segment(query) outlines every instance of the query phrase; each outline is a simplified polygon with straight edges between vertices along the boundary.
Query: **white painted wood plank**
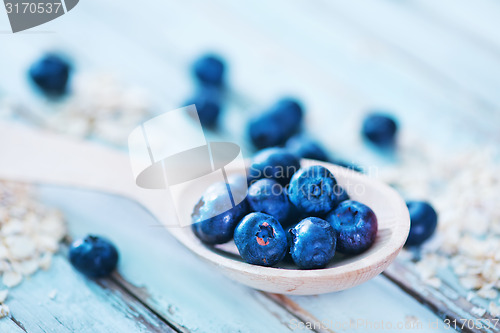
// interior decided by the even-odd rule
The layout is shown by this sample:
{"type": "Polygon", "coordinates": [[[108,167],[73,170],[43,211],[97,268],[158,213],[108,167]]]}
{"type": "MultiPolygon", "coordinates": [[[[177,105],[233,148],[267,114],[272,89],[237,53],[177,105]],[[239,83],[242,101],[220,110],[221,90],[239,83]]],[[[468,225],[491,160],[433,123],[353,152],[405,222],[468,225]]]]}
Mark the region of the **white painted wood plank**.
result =
{"type": "Polygon", "coordinates": [[[436,80],[440,75],[445,79],[453,82],[467,94],[471,93],[498,107],[500,103],[500,99],[496,88],[500,82],[500,58],[469,41],[458,33],[454,33],[420,15],[409,6],[399,2],[383,0],[364,3],[362,11],[357,3],[341,1],[325,1],[331,11],[341,13],[355,24],[365,29],[366,33],[371,34],[399,49],[408,56],[425,65],[436,74],[436,80]]]}
{"type": "Polygon", "coordinates": [[[497,32],[500,31],[500,2],[493,0],[476,0],[473,2],[465,0],[443,0],[439,1],[425,0],[414,0],[406,3],[411,8],[421,12],[422,16],[429,16],[435,23],[443,26],[468,39],[472,42],[500,57],[500,39],[497,32]]]}
{"type": "MultiPolygon", "coordinates": [[[[327,143],[344,142],[336,148],[342,151],[351,150],[353,157],[367,151],[359,144],[358,129],[360,117],[367,108],[380,106],[393,110],[404,122],[409,123],[419,131],[427,131],[437,141],[451,143],[459,139],[453,133],[458,129],[471,132],[471,136],[485,140],[495,134],[487,117],[477,117],[477,112],[482,112],[479,106],[459,92],[453,92],[437,83],[435,78],[424,75],[421,69],[394,55],[390,50],[359,32],[349,30],[349,25],[331,19],[320,11],[313,12],[315,20],[304,23],[296,18],[305,11],[303,7],[287,8],[287,15],[279,15],[282,4],[273,2],[272,6],[255,1],[251,7],[228,2],[217,7],[217,2],[204,5],[198,2],[190,2],[184,6],[172,9],[181,17],[190,17],[177,26],[158,30],[162,33],[155,33],[152,23],[147,27],[150,32],[141,40],[141,44],[158,53],[165,53],[168,48],[185,56],[195,54],[209,45],[227,55],[233,70],[232,83],[240,93],[251,95],[255,106],[263,105],[282,92],[298,92],[298,96],[303,96],[309,108],[308,122],[327,143]],[[344,125],[332,132],[330,123],[325,118],[330,119],[340,119],[344,125]],[[302,34],[296,33],[289,39],[289,27],[294,24],[299,25],[298,31],[306,31],[302,34]],[[438,118],[431,122],[425,120],[430,117],[438,118]],[[246,37],[241,39],[235,31],[246,37]],[[229,31],[224,26],[229,26],[233,29],[229,31]],[[213,22],[224,22],[220,26],[213,22]],[[166,43],[157,43],[160,39],[166,43]]],[[[114,25],[124,29],[127,36],[134,36],[134,31],[122,24],[115,18],[114,25]]],[[[158,10],[150,22],[158,22],[165,11],[158,10]]],[[[120,6],[120,11],[126,11],[127,6],[120,6]]],[[[471,143],[470,137],[462,141],[471,143]]],[[[167,19],[165,25],[171,24],[167,19]]]]}
{"type": "Polygon", "coordinates": [[[396,286],[380,275],[369,282],[345,291],[317,296],[307,296],[301,297],[295,296],[289,297],[306,310],[315,314],[320,321],[331,328],[336,332],[350,332],[357,331],[364,332],[397,331],[402,331],[421,332],[450,332],[444,328],[442,321],[435,316],[431,311],[423,307],[410,296],[404,293],[396,286]],[[432,323],[437,324],[438,328],[434,330],[428,325],[432,323]],[[413,326],[407,329],[407,324],[413,322],[413,326]]]}

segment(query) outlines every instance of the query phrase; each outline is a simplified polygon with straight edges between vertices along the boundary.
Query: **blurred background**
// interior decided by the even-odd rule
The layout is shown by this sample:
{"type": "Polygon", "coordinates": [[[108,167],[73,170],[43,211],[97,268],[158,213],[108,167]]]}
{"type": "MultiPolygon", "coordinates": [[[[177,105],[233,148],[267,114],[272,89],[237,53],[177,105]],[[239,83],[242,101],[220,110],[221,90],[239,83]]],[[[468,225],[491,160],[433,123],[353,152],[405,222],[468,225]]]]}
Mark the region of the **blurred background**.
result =
{"type": "Polygon", "coordinates": [[[244,3],[228,0],[196,1],[159,1],[148,3],[85,0],[63,17],[28,31],[12,34],[6,14],[0,16],[0,116],[5,119],[126,150],[128,132],[143,120],[190,103],[206,89],[192,73],[197,59],[207,54],[216,54],[225,63],[224,84],[214,88],[220,112],[215,125],[206,132],[209,139],[234,141],[242,145],[246,158],[258,151],[249,139],[248,123],[284,96],[291,96],[302,103],[305,112],[301,131],[322,145],[332,160],[355,165],[397,188],[406,199],[424,199],[435,205],[439,215],[438,234],[420,250],[408,250],[401,258],[420,275],[420,280],[439,290],[443,281],[493,314],[498,308],[500,258],[490,253],[500,253],[499,163],[500,139],[500,3],[493,0],[404,0],[382,0],[366,2],[340,1],[255,1],[244,3]],[[48,52],[60,54],[71,66],[67,91],[56,98],[45,95],[29,77],[28,70],[48,52]],[[381,149],[364,139],[361,130],[366,115],[375,110],[390,114],[399,125],[395,145],[389,149],[381,149]]]}

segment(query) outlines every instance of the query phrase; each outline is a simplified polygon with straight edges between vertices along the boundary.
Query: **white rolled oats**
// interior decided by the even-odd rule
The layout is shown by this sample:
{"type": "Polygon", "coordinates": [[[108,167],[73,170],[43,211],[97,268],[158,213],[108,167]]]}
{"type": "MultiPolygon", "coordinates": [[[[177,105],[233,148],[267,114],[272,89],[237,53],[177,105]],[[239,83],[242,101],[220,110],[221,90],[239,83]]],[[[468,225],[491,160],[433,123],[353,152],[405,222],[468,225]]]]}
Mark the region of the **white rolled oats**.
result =
{"type": "Polygon", "coordinates": [[[500,167],[498,151],[495,147],[478,149],[453,153],[444,153],[416,139],[404,138],[398,152],[400,164],[378,171],[384,181],[395,186],[406,198],[427,200],[432,203],[438,213],[438,228],[435,236],[421,247],[418,262],[413,266],[424,282],[439,289],[439,283],[434,279],[440,279],[439,271],[450,268],[463,288],[467,289],[467,300],[478,298],[491,301],[488,311],[495,316],[500,315],[499,301],[500,281],[500,205],[498,201],[500,197],[500,167]]]}
{"type": "Polygon", "coordinates": [[[5,289],[0,290],[0,317],[8,316],[10,312],[9,308],[4,303],[9,289],[21,283],[23,278],[31,275],[41,268],[45,270],[49,268],[53,254],[58,250],[58,246],[66,234],[66,227],[63,217],[60,212],[48,208],[37,202],[31,188],[23,184],[0,181],[0,282],[5,289]]]}
{"type": "Polygon", "coordinates": [[[9,307],[5,304],[0,303],[0,318],[6,317],[10,316],[10,311],[9,307]]]}
{"type": "Polygon", "coordinates": [[[120,84],[116,78],[107,74],[78,75],[74,78],[73,91],[67,102],[63,104],[59,110],[52,114],[44,114],[42,118],[42,126],[55,131],[78,137],[86,138],[91,137],[116,145],[125,146],[130,132],[149,115],[151,107],[145,92],[135,87],[126,87],[120,84]]]}
{"type": "Polygon", "coordinates": [[[7,298],[8,294],[8,289],[2,289],[4,290],[0,290],[0,303],[4,303],[7,298]]]}
{"type": "Polygon", "coordinates": [[[9,287],[7,288],[13,287],[21,283],[23,277],[22,274],[16,271],[8,271],[4,273],[2,277],[2,282],[4,286],[9,287]]]}

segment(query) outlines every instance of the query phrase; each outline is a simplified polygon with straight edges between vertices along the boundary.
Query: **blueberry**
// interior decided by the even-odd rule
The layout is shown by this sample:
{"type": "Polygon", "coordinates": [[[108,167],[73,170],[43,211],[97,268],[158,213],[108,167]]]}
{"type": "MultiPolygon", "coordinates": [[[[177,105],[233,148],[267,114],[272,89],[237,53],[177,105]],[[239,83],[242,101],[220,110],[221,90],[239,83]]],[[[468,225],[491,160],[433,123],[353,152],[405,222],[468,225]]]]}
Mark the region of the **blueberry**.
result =
{"type": "Polygon", "coordinates": [[[285,147],[300,158],[305,158],[317,160],[322,161],[328,161],[329,159],[327,154],[324,148],[317,142],[311,138],[303,134],[292,136],[287,142],[285,147]]]}
{"type": "Polygon", "coordinates": [[[328,222],[322,219],[314,217],[310,217],[303,220],[294,227],[288,230],[291,236],[290,253],[293,260],[298,267],[304,269],[316,269],[325,267],[334,256],[337,242],[337,237],[333,228],[328,222]]]}
{"type": "Polygon", "coordinates": [[[250,120],[248,127],[249,138],[255,146],[259,149],[285,144],[288,139],[300,129],[303,116],[303,109],[299,102],[290,98],[284,98],[279,101],[268,110],[250,120]]]}
{"type": "Polygon", "coordinates": [[[283,220],[288,216],[290,205],[287,194],[285,192],[284,188],[277,182],[271,179],[261,179],[252,184],[249,189],[247,199],[250,207],[253,211],[265,213],[272,216],[281,222],[283,220]]]}
{"type": "Polygon", "coordinates": [[[102,237],[90,235],[86,237],[86,238],[74,241],[71,245],[69,251],[69,258],[71,263],[75,268],[86,276],[96,278],[108,276],[116,268],[119,256],[116,247],[108,240],[102,237]]]}
{"type": "Polygon", "coordinates": [[[285,229],[285,227],[289,227],[296,224],[302,220],[307,217],[311,216],[307,214],[299,211],[294,205],[290,203],[289,208],[289,212],[286,218],[283,219],[279,221],[282,225],[285,229]]]}
{"type": "Polygon", "coordinates": [[[424,201],[408,201],[407,206],[409,211],[411,224],[408,238],[405,245],[409,246],[420,245],[430,237],[434,232],[437,226],[437,214],[433,207],[428,203],[424,201]]]}
{"type": "Polygon", "coordinates": [[[365,117],[362,128],[362,132],[363,136],[376,145],[382,147],[391,147],[394,143],[397,130],[397,124],[393,117],[389,115],[381,113],[371,113],[365,117]]]}
{"type": "Polygon", "coordinates": [[[224,61],[220,56],[213,54],[206,54],[195,61],[193,65],[193,72],[196,78],[202,83],[208,85],[213,85],[218,86],[223,84],[224,78],[225,65],[224,61]]]}
{"type": "Polygon", "coordinates": [[[220,93],[217,89],[209,88],[205,88],[198,91],[195,96],[194,96],[186,102],[186,105],[195,104],[201,124],[206,127],[211,128],[216,127],[221,107],[221,98],[220,93]]]}
{"type": "Polygon", "coordinates": [[[358,254],[368,249],[374,242],[376,237],[378,225],[375,213],[367,206],[359,202],[351,200],[347,200],[340,203],[338,207],[329,214],[326,219],[337,233],[338,237],[337,242],[337,250],[342,253],[349,254],[358,254]]]}
{"type": "Polygon", "coordinates": [[[277,220],[270,215],[262,213],[250,213],[242,219],[236,228],[234,234],[234,240],[240,254],[247,263],[264,266],[273,266],[284,258],[287,248],[287,237],[285,231],[277,220]]]}
{"type": "Polygon", "coordinates": [[[249,172],[249,178],[251,182],[259,179],[266,178],[274,179],[283,186],[286,186],[295,172],[300,168],[300,163],[296,156],[291,153],[287,150],[282,148],[269,148],[261,151],[255,155],[252,161],[249,172]]]}
{"type": "Polygon", "coordinates": [[[335,178],[329,170],[319,165],[299,169],[293,176],[290,182],[289,191],[289,200],[297,207],[299,211],[315,216],[328,213],[335,207],[337,198],[335,193],[338,186],[335,178]]]}
{"type": "Polygon", "coordinates": [[[70,64],[62,57],[56,54],[47,54],[31,66],[28,73],[31,79],[41,91],[50,96],[62,96],[67,90],[67,85],[71,69],[70,64]]]}
{"type": "Polygon", "coordinates": [[[207,244],[221,244],[230,241],[233,237],[234,230],[236,226],[240,221],[249,211],[248,202],[245,200],[233,207],[231,202],[228,199],[229,186],[222,181],[221,183],[216,183],[208,187],[194,208],[192,215],[192,220],[193,224],[191,226],[194,233],[201,241],[207,244]],[[214,217],[214,212],[223,212],[214,217]]]}
{"type": "Polygon", "coordinates": [[[336,189],[335,187],[336,205],[337,205],[344,201],[349,200],[350,198],[346,190],[339,185],[337,183],[336,189]]]}
{"type": "Polygon", "coordinates": [[[334,158],[329,161],[332,163],[343,167],[349,169],[359,172],[364,172],[363,168],[353,163],[348,162],[344,160],[336,158],[334,158]]]}

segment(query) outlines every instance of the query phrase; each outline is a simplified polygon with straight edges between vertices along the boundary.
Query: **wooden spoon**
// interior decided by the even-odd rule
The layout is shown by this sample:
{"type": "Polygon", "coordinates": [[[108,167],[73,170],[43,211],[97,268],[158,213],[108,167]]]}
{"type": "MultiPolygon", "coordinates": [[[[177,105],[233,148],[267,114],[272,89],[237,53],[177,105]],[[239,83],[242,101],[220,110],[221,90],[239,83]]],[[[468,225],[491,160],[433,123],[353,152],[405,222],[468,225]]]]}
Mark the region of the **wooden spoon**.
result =
{"type": "MultiPolygon", "coordinates": [[[[303,165],[321,164],[331,170],[341,186],[347,188],[351,198],[366,204],[375,211],[378,221],[378,234],[374,245],[368,250],[360,255],[349,257],[338,256],[325,269],[311,270],[301,270],[284,266],[276,268],[256,266],[245,263],[238,256],[234,246],[230,244],[214,248],[203,244],[193,234],[190,227],[175,227],[170,219],[172,215],[164,213],[168,207],[165,191],[142,189],[135,185],[127,153],[115,150],[99,145],[28,128],[12,123],[0,122],[0,132],[2,136],[0,143],[0,155],[2,159],[0,166],[0,178],[42,184],[52,184],[99,190],[127,197],[138,202],[148,209],[182,244],[204,259],[212,263],[228,277],[254,288],[274,293],[304,295],[319,294],[342,290],[358,285],[378,275],[395,259],[405,242],[409,231],[409,215],[405,203],[395,190],[384,184],[359,173],[335,165],[304,159],[303,165]]],[[[177,192],[186,203],[186,207],[191,207],[199,199],[189,194],[194,192],[191,183],[182,191],[177,192]]]]}

